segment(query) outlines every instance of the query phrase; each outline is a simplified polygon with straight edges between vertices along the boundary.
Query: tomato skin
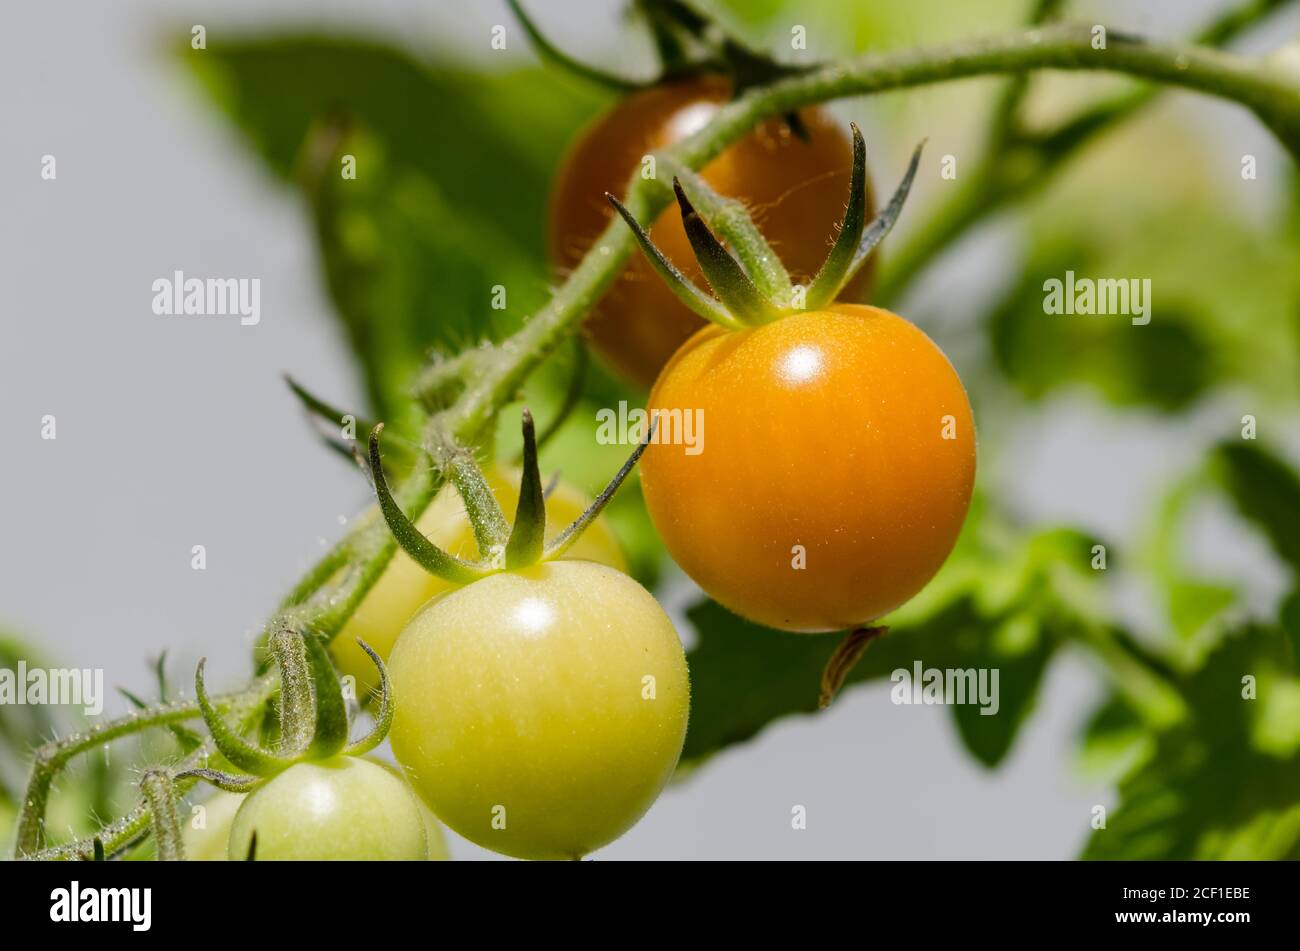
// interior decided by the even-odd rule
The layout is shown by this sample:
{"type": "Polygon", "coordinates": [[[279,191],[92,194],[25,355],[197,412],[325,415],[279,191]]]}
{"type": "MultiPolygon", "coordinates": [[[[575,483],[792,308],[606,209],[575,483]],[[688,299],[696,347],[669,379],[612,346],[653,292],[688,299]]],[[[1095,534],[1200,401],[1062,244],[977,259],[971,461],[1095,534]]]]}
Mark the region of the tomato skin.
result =
{"type": "Polygon", "coordinates": [[[200,804],[204,810],[202,828],[195,828],[193,811],[187,816],[184,806],[180,806],[185,857],[190,861],[225,861],[228,857],[230,832],[236,815],[245,798],[244,794],[215,789],[212,795],[200,804]]]}
{"type": "MultiPolygon", "coordinates": [[[[799,113],[809,134],[808,143],[796,138],[782,120],[770,120],[724,151],[701,171],[706,181],[721,194],[747,202],[760,227],[796,281],[806,281],[815,274],[827,252],[835,224],[842,218],[850,181],[853,143],[844,130],[823,109],[811,108],[799,113]]],[[[552,193],[549,239],[551,261],[561,274],[577,264],[613,215],[604,192],[623,197],[629,180],[647,154],[683,138],[706,123],[730,97],[729,82],[719,77],[704,77],[657,86],[626,97],[581,134],[562,163],[552,193]]],[[[637,250],[622,274],[587,319],[585,329],[593,347],[617,373],[647,388],[676,349],[705,322],[678,301],[637,250]]],[[[705,286],[675,205],[658,217],[650,232],[657,245],[688,277],[705,286]]],[[[870,284],[873,258],[840,295],[846,300],[862,300],[870,284]]],[[[874,205],[868,189],[867,216],[874,205]]]]}
{"type": "MultiPolygon", "coordinates": [[[[331,645],[331,652],[340,673],[356,678],[358,698],[378,686],[378,678],[374,664],[355,641],[361,638],[386,661],[401,630],[424,604],[433,597],[451,589],[454,585],[429,573],[399,550],[378,582],[372,588],[331,645]]],[[[459,558],[477,559],[478,551],[462,500],[450,484],[439,491],[416,524],[433,543],[459,558]]],[[[596,561],[625,572],[626,564],[617,540],[603,516],[590,525],[564,557],[596,561]]],[[[559,482],[547,500],[547,535],[549,539],[562,531],[587,508],[591,500],[567,482],[559,482]]],[[[512,521],[518,501],[519,471],[494,465],[484,473],[508,520],[512,521]]]]}
{"type": "Polygon", "coordinates": [[[975,428],[967,395],[951,363],[922,331],[888,311],[859,305],[836,305],[823,312],[794,315],[744,332],[708,327],[685,344],[664,369],[649,398],[649,408],[703,413],[703,450],[689,456],[680,445],[651,445],[639,465],[649,514],[671,556],[707,593],[734,612],[768,627],[809,632],[845,629],[877,618],[913,597],[937,571],[953,547],[969,506],[975,471],[975,428]],[[953,438],[944,438],[945,418],[951,416],[953,438]],[[805,565],[797,569],[797,546],[804,547],[805,565]]]}
{"type": "Polygon", "coordinates": [[[425,860],[428,854],[424,819],[415,796],[405,782],[391,771],[363,758],[340,756],[326,761],[297,763],[245,796],[231,827],[228,855],[231,860],[245,859],[253,832],[257,832],[257,861],[294,860],[425,860]]]}
{"type": "MultiPolygon", "coordinates": [[[[419,809],[424,826],[426,837],[427,860],[432,861],[447,861],[451,859],[442,825],[420,796],[411,788],[412,796],[419,809]]],[[[369,761],[377,764],[398,778],[410,789],[409,784],[401,768],[378,758],[366,757],[369,761]]]]}
{"type": "MultiPolygon", "coordinates": [[[[205,808],[204,828],[195,828],[193,819],[184,820],[183,835],[186,859],[190,861],[226,861],[229,857],[229,840],[236,815],[245,798],[245,794],[217,790],[201,804],[205,808]]],[[[425,833],[427,858],[431,861],[444,861],[450,858],[442,828],[433,814],[418,796],[412,795],[420,813],[425,833]]],[[[379,765],[406,785],[405,779],[395,768],[380,760],[367,758],[367,761],[379,765]]]]}
{"type": "Polygon", "coordinates": [[[394,754],[438,818],[464,837],[497,852],[528,859],[576,859],[619,837],[645,813],[670,777],[682,750],[690,702],[685,654],[670,620],[648,592],[627,575],[588,561],[557,561],[491,576],[438,598],[422,609],[399,639],[389,663],[398,707],[390,736],[394,754]],[[646,676],[654,678],[654,697],[644,696],[646,676]]]}

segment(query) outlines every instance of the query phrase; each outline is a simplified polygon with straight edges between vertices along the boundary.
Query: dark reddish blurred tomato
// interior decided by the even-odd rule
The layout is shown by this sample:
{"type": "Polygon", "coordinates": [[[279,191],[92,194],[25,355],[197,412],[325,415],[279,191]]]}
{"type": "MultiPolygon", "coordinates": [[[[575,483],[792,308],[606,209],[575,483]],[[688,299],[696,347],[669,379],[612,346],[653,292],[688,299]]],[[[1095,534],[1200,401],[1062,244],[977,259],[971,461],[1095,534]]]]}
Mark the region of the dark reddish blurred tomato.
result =
{"type": "MultiPolygon", "coordinates": [[[[800,113],[810,141],[798,139],[781,120],[769,121],[726,150],[703,170],[704,178],[721,194],[742,199],[796,281],[808,281],[821,265],[847,201],[852,159],[851,139],[824,110],[813,108],[800,113]]],[[[562,273],[578,263],[613,213],[604,197],[605,191],[622,196],[627,182],[646,154],[679,140],[703,126],[729,98],[729,83],[713,76],[674,83],[631,94],[582,133],[562,163],[553,192],[549,239],[552,262],[562,273]]],[[[680,303],[638,252],[584,325],[593,347],[614,370],[640,385],[649,386],[673,352],[705,322],[680,303]]],[[[705,287],[675,205],[657,219],[650,233],[660,248],[688,276],[705,287]]],[[[843,301],[858,301],[866,294],[874,262],[869,262],[840,295],[843,301]]],[[[874,205],[868,193],[868,216],[874,205]]]]}

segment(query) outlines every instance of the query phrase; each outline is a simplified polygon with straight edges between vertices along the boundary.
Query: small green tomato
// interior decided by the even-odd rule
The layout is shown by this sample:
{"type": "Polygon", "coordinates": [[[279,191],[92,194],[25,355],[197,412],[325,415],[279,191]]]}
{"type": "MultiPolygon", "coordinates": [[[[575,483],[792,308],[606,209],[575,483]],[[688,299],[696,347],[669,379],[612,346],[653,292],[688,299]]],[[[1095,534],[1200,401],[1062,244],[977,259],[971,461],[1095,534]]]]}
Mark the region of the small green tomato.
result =
{"type": "Polygon", "coordinates": [[[522,859],[576,859],[616,839],[646,812],[672,774],[683,746],[689,707],[689,685],[684,651],[672,624],[653,597],[633,579],[608,567],[585,561],[556,561],[492,575],[430,601],[399,636],[388,666],[398,704],[390,736],[394,753],[437,816],[456,832],[485,847],[522,859]]]}
{"type": "Polygon", "coordinates": [[[223,861],[227,859],[230,833],[234,818],[245,798],[243,794],[218,790],[207,799],[194,806],[187,821],[182,811],[185,858],[192,861],[223,861]],[[203,811],[197,812],[200,807],[203,811]]]}
{"type": "Polygon", "coordinates": [[[257,832],[256,860],[426,860],[428,853],[424,818],[417,801],[404,781],[385,767],[358,757],[340,756],[325,761],[296,763],[246,795],[235,817],[230,833],[229,856],[233,861],[246,858],[253,833],[257,832]]]}

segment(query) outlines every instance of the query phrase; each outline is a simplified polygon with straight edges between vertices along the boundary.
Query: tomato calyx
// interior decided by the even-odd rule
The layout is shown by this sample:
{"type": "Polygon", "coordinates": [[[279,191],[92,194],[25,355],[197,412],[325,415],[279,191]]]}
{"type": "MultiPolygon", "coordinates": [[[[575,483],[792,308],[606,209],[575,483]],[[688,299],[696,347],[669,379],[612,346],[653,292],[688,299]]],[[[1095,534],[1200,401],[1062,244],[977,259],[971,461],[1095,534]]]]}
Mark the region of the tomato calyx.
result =
{"type": "Polygon", "coordinates": [[[478,561],[468,561],[455,557],[437,546],[405,515],[393,495],[385,477],[380,445],[383,423],[376,425],[369,438],[369,466],[380,510],[396,541],[409,557],[433,575],[458,584],[467,584],[501,571],[516,570],[561,557],[601,513],[644,452],[653,433],[653,427],[593,503],[548,545],[545,541],[547,492],[543,488],[539,467],[535,427],[531,412],[524,410],[522,425],[523,445],[521,489],[512,528],[509,524],[472,453],[458,447],[435,462],[447,475],[464,502],[479,551],[478,561]]]}
{"type": "Polygon", "coordinates": [[[671,163],[673,186],[685,230],[701,269],[716,298],[693,284],[663,253],[632,214],[612,193],[605,196],[631,229],[647,259],[682,303],[700,316],[729,330],[759,325],[793,314],[820,310],[832,303],[892,228],[901,213],[918,168],[924,141],[915,148],[906,173],[888,203],[870,223],[866,223],[866,147],[859,127],[851,125],[854,155],[849,197],[841,227],[821,268],[809,285],[793,285],[781,261],[740,203],[717,194],[697,173],[678,163],[671,163]]]}
{"type": "Polygon", "coordinates": [[[362,756],[383,742],[392,724],[395,710],[389,673],[381,658],[363,641],[357,641],[375,664],[379,674],[380,707],[372,730],[357,741],[349,742],[351,723],[341,685],[323,640],[312,633],[303,634],[284,626],[273,632],[267,643],[278,667],[280,678],[278,749],[272,751],[248,740],[228,724],[208,693],[204,678],[205,658],[199,661],[195,677],[196,696],[202,716],[218,752],[241,773],[237,774],[209,768],[200,768],[178,773],[176,778],[197,778],[228,792],[248,793],[295,764],[330,760],[340,756],[362,756]]]}

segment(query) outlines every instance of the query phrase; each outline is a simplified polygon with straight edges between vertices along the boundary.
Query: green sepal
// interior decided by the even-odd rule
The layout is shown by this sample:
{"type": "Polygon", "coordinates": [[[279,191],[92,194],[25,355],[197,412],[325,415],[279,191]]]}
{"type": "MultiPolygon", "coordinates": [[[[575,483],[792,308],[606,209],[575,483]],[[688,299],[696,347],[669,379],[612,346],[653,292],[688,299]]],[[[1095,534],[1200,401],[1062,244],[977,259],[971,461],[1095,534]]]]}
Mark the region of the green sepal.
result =
{"type": "Polygon", "coordinates": [[[713,233],[709,226],[696,210],[678,180],[674,179],[673,185],[681,213],[684,228],[706,279],[725,308],[743,323],[753,324],[766,322],[780,315],[780,311],[761,294],[744,269],[713,233]]]}
{"type": "Polygon", "coordinates": [[[545,499],[540,475],[534,423],[531,413],[525,408],[522,421],[523,448],[521,485],[514,523],[505,551],[505,564],[508,569],[524,567],[534,564],[542,557],[545,532],[545,499]]]}
{"type": "Polygon", "coordinates": [[[325,759],[335,756],[347,745],[349,726],[347,707],[338,678],[324,642],[314,634],[308,632],[303,638],[311,671],[315,706],[315,730],[309,747],[304,758],[314,760],[325,759]]]}
{"type": "Polygon", "coordinates": [[[804,309],[810,311],[820,310],[834,300],[845,285],[866,225],[866,180],[865,141],[856,123],[851,123],[853,146],[853,161],[848,201],[839,232],[825,261],[808,288],[804,302],[804,309]]]}
{"type": "Polygon", "coordinates": [[[865,229],[847,274],[844,278],[845,282],[851,279],[864,263],[872,251],[890,231],[899,217],[914,180],[925,143],[924,139],[915,149],[906,172],[898,187],[885,207],[865,229]]]}
{"type": "Polygon", "coordinates": [[[560,557],[576,542],[583,532],[601,513],[640,459],[653,437],[658,421],[655,417],[651,422],[643,439],[607,486],[584,512],[549,544],[544,553],[544,560],[552,560],[560,557]]]}
{"type": "Polygon", "coordinates": [[[434,575],[457,584],[466,584],[484,576],[487,572],[450,555],[429,541],[405,515],[392,495],[383,472],[383,464],[379,449],[379,437],[383,430],[383,423],[376,425],[369,438],[369,466],[381,512],[392,534],[402,549],[418,564],[434,575]]]}
{"type": "Polygon", "coordinates": [[[374,728],[364,737],[347,746],[343,753],[350,756],[363,755],[378,746],[386,737],[391,727],[395,711],[391,682],[386,666],[377,653],[358,637],[357,643],[367,654],[376,666],[379,675],[380,709],[375,719],[374,728]]]}
{"type": "Polygon", "coordinates": [[[741,329],[744,325],[731,315],[726,308],[695,285],[664,255],[626,207],[612,194],[606,192],[606,198],[624,220],[632,231],[648,261],[678,299],[687,307],[699,316],[713,323],[731,329],[741,329]]]}
{"type": "Polygon", "coordinates": [[[211,702],[204,684],[203,674],[206,658],[200,660],[196,671],[195,680],[196,697],[205,723],[218,750],[232,765],[255,776],[270,776],[282,771],[294,762],[267,753],[246,741],[228,726],[211,702]]]}
{"type": "Polygon", "coordinates": [[[727,243],[762,296],[777,305],[787,306],[792,292],[790,276],[779,256],[768,243],[754,222],[744,202],[718,194],[699,174],[682,163],[662,158],[661,162],[673,176],[673,180],[686,192],[691,203],[727,243]]]}

